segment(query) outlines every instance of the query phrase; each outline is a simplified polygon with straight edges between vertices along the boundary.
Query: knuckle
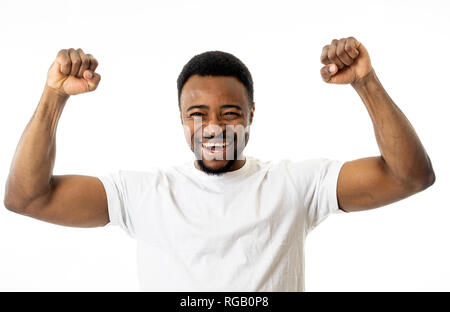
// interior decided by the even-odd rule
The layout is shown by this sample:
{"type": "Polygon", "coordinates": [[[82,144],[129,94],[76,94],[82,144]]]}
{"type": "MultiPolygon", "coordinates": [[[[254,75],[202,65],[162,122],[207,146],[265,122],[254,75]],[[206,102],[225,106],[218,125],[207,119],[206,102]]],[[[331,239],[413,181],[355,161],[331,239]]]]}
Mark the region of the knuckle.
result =
{"type": "Polygon", "coordinates": [[[87,54],[86,57],[91,63],[91,64],[96,61],[94,57],[90,54],[87,54]]]}
{"type": "Polygon", "coordinates": [[[337,52],[336,53],[338,57],[345,57],[346,55],[345,51],[343,50],[345,49],[337,49],[337,52]]]}
{"type": "Polygon", "coordinates": [[[70,59],[64,56],[58,56],[56,59],[56,61],[60,64],[64,66],[66,66],[70,64],[70,59]]]}

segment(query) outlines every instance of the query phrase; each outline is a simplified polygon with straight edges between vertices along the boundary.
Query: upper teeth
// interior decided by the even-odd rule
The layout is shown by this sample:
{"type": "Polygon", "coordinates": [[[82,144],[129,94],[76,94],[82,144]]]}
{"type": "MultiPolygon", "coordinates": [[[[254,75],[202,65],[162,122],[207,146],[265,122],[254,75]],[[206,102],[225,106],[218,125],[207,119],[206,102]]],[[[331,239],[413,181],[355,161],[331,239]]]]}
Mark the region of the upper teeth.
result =
{"type": "Polygon", "coordinates": [[[229,144],[227,142],[225,143],[214,143],[206,142],[208,143],[203,143],[203,146],[206,147],[223,147],[229,144]]]}

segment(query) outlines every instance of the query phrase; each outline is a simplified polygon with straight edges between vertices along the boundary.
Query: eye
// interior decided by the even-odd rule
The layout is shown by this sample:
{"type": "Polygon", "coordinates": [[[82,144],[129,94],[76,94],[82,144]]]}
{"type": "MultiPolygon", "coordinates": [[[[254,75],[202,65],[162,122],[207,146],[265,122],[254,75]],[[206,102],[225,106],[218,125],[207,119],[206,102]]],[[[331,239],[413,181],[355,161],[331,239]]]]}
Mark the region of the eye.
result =
{"type": "Polygon", "coordinates": [[[234,116],[239,116],[241,115],[235,112],[227,112],[223,115],[227,115],[231,116],[229,115],[234,116]]]}
{"type": "Polygon", "coordinates": [[[203,114],[199,112],[194,112],[189,115],[190,117],[195,116],[202,116],[203,114]]]}

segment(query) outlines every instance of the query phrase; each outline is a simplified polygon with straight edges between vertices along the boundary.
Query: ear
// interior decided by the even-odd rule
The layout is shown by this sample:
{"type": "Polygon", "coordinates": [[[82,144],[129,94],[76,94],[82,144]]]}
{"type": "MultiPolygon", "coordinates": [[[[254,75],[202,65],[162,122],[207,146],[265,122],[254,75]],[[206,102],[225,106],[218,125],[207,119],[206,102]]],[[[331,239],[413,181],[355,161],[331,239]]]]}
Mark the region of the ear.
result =
{"type": "Polygon", "coordinates": [[[251,125],[253,120],[255,108],[255,102],[253,102],[252,105],[251,112],[250,110],[249,124],[251,125]]]}

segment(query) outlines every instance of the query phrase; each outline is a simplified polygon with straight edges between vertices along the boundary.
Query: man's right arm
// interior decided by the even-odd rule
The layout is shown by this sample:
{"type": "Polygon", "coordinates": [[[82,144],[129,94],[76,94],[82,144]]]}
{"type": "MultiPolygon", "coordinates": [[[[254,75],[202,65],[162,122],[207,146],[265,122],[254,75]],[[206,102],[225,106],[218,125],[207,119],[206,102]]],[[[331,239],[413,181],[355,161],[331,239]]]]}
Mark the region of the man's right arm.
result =
{"type": "Polygon", "coordinates": [[[11,166],[6,186],[4,201],[5,207],[14,212],[52,223],[68,226],[87,227],[105,226],[109,221],[106,193],[100,180],[94,177],[77,175],[53,175],[53,171],[56,149],[56,131],[59,118],[69,97],[73,95],[95,90],[100,80],[100,75],[95,72],[98,63],[92,55],[86,54],[81,50],[68,49],[60,51],[55,61],[49,69],[46,85],[39,103],[31,119],[26,127],[18,144],[11,166]]]}

